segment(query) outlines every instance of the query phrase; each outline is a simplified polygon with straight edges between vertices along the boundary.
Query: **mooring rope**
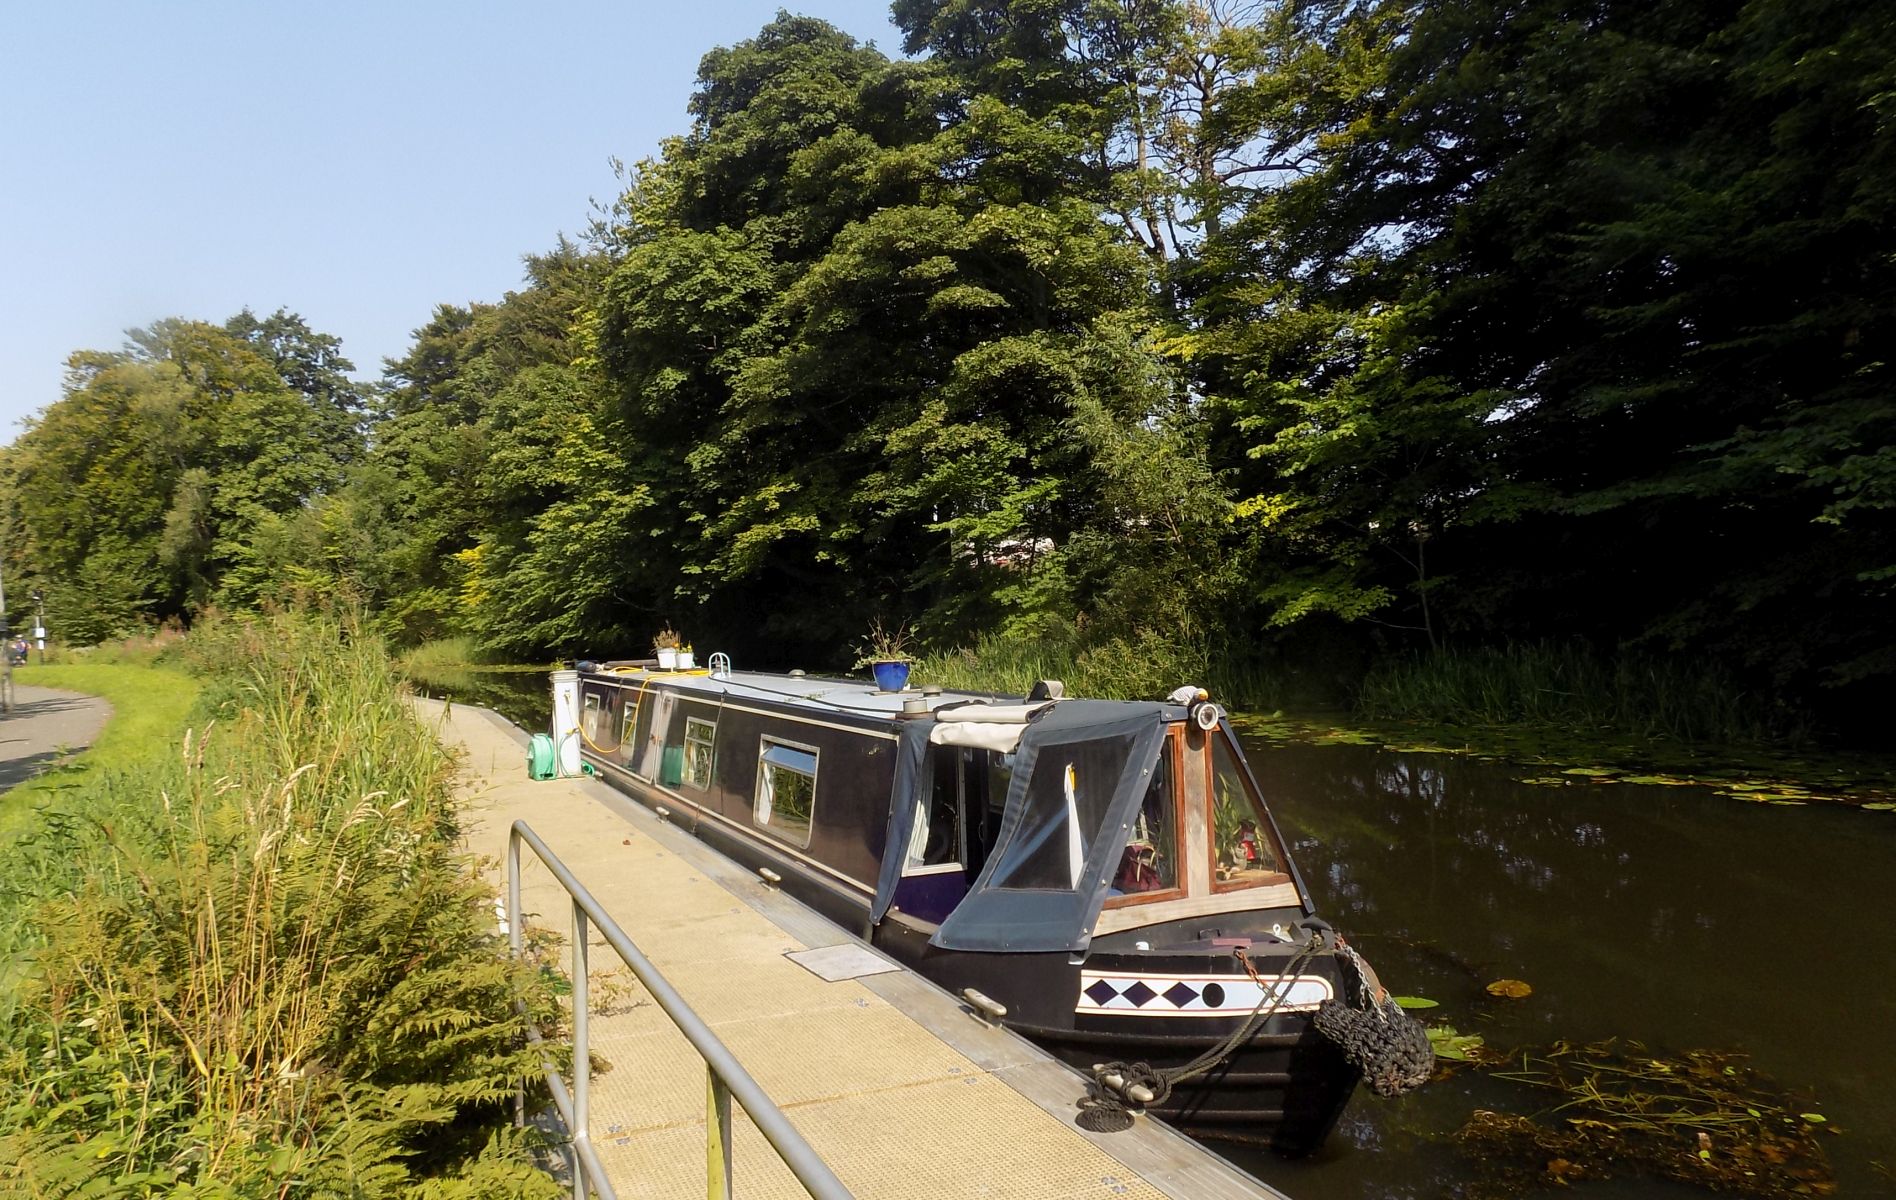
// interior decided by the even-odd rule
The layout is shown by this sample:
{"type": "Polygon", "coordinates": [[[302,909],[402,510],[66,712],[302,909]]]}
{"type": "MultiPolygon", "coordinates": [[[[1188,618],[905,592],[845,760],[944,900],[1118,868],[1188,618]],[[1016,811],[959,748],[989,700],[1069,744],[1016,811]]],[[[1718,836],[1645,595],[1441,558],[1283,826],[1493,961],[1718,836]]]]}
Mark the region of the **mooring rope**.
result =
{"type": "Polygon", "coordinates": [[[1117,1132],[1131,1127],[1133,1121],[1129,1099],[1134,1086],[1149,1089],[1152,1098],[1139,1102],[1141,1106],[1162,1104],[1177,1085],[1210,1071],[1251,1038],[1258,1029],[1279,1011],[1294,986],[1299,973],[1323,947],[1323,930],[1313,927],[1308,938],[1279,975],[1277,985],[1266,984],[1242,947],[1234,948],[1234,956],[1260,989],[1259,1001],[1242,1025],[1214,1046],[1177,1068],[1156,1068],[1145,1062],[1111,1062],[1095,1065],[1087,1096],[1080,1101],[1079,1125],[1093,1132],[1117,1132]],[[1116,1077],[1116,1085],[1105,1083],[1108,1076],[1116,1077]]]}
{"type": "Polygon", "coordinates": [[[1323,922],[1313,919],[1305,925],[1309,937],[1281,971],[1276,984],[1266,984],[1242,946],[1233,953],[1262,994],[1247,1019],[1225,1039],[1178,1068],[1153,1068],[1149,1063],[1117,1061],[1095,1065],[1078,1121],[1082,1128],[1095,1132],[1116,1132],[1132,1127],[1132,1108],[1163,1104],[1177,1086],[1211,1070],[1237,1050],[1283,1007],[1301,971],[1325,947],[1325,933],[1332,934],[1334,953],[1348,963],[1355,975],[1361,1007],[1339,998],[1321,1002],[1312,1020],[1317,1031],[1339,1046],[1345,1060],[1360,1070],[1372,1091],[1381,1096],[1397,1096],[1426,1082],[1433,1070],[1434,1058],[1426,1028],[1408,1014],[1381,988],[1373,985],[1360,957],[1323,922]],[[1130,1100],[1135,1086],[1150,1091],[1150,1099],[1130,1100]]]}

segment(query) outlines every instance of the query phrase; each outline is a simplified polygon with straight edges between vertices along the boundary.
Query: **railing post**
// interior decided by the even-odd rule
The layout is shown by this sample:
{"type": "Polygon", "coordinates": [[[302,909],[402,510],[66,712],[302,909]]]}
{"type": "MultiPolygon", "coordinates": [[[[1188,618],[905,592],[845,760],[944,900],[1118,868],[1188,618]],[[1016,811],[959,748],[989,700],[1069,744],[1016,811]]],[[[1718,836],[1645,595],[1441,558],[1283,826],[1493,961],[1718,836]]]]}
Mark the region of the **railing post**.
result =
{"type": "Polygon", "coordinates": [[[707,1064],[707,1200],[732,1200],[732,1122],[731,1095],[728,1087],[707,1064]]]}
{"type": "MultiPolygon", "coordinates": [[[[588,1018],[589,1014],[588,935],[586,913],[576,897],[572,902],[573,959],[574,1095],[574,1128],[571,1132],[576,1143],[589,1141],[589,1087],[590,1065],[588,1018]]],[[[587,1173],[577,1154],[574,1178],[576,1200],[585,1200],[588,1188],[587,1173]]]]}
{"type": "MultiPolygon", "coordinates": [[[[517,970],[522,962],[524,942],[522,930],[520,835],[518,828],[510,828],[507,855],[507,889],[506,916],[508,937],[513,968],[517,970]]],[[[525,1087],[524,1082],[515,1090],[514,1105],[514,1122],[517,1127],[525,1127],[525,1087]]]]}

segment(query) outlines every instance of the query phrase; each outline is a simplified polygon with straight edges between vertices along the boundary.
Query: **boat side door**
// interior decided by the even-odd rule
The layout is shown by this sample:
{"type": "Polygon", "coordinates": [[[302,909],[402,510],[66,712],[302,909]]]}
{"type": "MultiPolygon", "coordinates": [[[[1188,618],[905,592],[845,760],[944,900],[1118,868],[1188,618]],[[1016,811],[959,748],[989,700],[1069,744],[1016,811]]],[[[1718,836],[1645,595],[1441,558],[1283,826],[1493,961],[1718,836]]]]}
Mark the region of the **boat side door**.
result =
{"type": "Polygon", "coordinates": [[[928,786],[916,799],[916,811],[909,841],[901,850],[904,856],[902,873],[893,898],[893,907],[912,918],[938,924],[965,896],[982,869],[998,833],[1009,782],[1012,756],[981,749],[940,745],[928,747],[923,774],[928,786]]]}

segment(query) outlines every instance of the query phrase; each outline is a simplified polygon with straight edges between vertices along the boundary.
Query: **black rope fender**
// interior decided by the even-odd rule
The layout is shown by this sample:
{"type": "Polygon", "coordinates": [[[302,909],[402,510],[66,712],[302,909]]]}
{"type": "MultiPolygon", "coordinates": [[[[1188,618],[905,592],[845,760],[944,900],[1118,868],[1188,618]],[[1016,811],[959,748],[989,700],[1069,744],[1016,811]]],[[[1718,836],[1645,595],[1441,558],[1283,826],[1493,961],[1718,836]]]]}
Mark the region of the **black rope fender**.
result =
{"type": "Polygon", "coordinates": [[[1434,1056],[1426,1027],[1406,1012],[1379,986],[1373,987],[1361,961],[1352,948],[1339,943],[1338,953],[1356,972],[1363,1003],[1359,1006],[1332,999],[1320,1004],[1312,1020],[1316,1030],[1338,1046],[1346,1060],[1359,1069],[1371,1090],[1380,1097],[1400,1096],[1428,1081],[1434,1069],[1434,1056]]]}

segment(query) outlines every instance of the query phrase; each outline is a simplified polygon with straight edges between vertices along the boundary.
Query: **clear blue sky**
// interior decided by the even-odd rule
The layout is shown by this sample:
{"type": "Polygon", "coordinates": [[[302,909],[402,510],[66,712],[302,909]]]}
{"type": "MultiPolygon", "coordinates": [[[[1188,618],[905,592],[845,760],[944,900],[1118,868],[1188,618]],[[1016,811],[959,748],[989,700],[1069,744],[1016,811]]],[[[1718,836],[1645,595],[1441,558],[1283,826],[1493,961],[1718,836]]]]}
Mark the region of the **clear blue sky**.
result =
{"type": "MultiPolygon", "coordinates": [[[[64,358],[76,348],[118,349],[124,330],[168,316],[221,321],[247,305],[261,316],[284,306],[340,339],[361,375],[374,377],[439,303],[494,299],[521,283],[521,257],[585,227],[590,200],[614,193],[610,157],[635,161],[687,126],[685,107],[701,54],[752,35],[778,10],[778,0],[611,4],[572,0],[517,4],[411,2],[244,3],[26,1],[5,4],[0,50],[0,444],[17,437],[19,420],[58,400],[64,358]]],[[[792,7],[899,54],[886,0],[808,0],[792,7]]]]}

